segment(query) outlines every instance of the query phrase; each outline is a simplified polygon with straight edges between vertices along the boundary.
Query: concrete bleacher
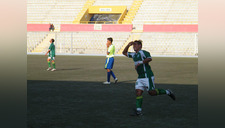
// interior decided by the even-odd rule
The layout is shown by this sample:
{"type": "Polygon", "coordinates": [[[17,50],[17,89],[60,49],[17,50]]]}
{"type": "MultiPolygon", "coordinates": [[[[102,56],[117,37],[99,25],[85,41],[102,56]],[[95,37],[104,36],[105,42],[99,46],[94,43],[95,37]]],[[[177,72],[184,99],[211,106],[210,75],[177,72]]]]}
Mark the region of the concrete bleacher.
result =
{"type": "MultiPolygon", "coordinates": [[[[75,30],[81,32],[63,32],[58,31],[50,33],[51,32],[27,32],[27,52],[29,53],[33,52],[44,53],[49,45],[48,43],[50,38],[55,38],[56,54],[106,54],[106,41],[107,37],[113,37],[114,41],[113,43],[116,47],[116,53],[119,54],[129,41],[135,37],[140,38],[143,42],[143,49],[150,51],[152,55],[167,55],[196,56],[198,53],[198,45],[197,32],[177,32],[168,32],[164,31],[156,32],[143,31],[143,25],[156,24],[163,25],[167,24],[172,25],[188,24],[195,25],[198,23],[198,0],[141,0],[136,13],[133,14],[134,18],[130,18],[133,26],[137,31],[123,32],[107,32],[92,30],[92,29],[88,32],[82,32],[79,30],[75,30]]],[[[60,30],[60,24],[71,24],[78,15],[78,14],[84,6],[87,0],[27,0],[27,24],[43,24],[54,23],[56,30],[60,30]]],[[[93,2],[93,6],[119,6],[124,5],[128,7],[128,13],[132,6],[136,6],[134,0],[96,0],[91,2],[93,2]]],[[[130,17],[128,14],[126,18],[130,17]]]]}
{"type": "Polygon", "coordinates": [[[152,55],[169,55],[188,56],[196,56],[198,52],[198,48],[197,33],[162,33],[152,32],[150,33],[142,33],[140,37],[140,38],[143,42],[143,49],[151,52],[152,55]]]}
{"type": "MultiPolygon", "coordinates": [[[[27,32],[27,52],[29,53],[34,52],[45,53],[49,45],[50,38],[55,38],[56,54],[97,54],[106,55],[106,42],[108,37],[112,37],[114,39],[113,44],[115,45],[116,49],[115,53],[121,55],[121,52],[129,39],[131,40],[135,40],[134,35],[130,32],[55,32],[27,32]]],[[[184,56],[198,56],[198,34],[196,33],[173,32],[169,33],[161,32],[145,32],[138,34],[138,39],[143,40],[143,50],[149,51],[153,55],[163,55],[184,56]]],[[[133,51],[131,46],[129,51],[133,51]]]]}
{"type": "Polygon", "coordinates": [[[72,23],[75,18],[82,8],[87,0],[28,0],[27,5],[27,22],[30,23],[53,23],[55,26],[56,30],[59,30],[60,28],[60,24],[63,23],[72,23]]]}
{"type": "MultiPolygon", "coordinates": [[[[198,24],[198,0],[143,0],[143,1],[136,14],[132,22],[134,24],[198,24]]],[[[27,23],[51,23],[55,24],[56,29],[59,29],[59,24],[64,23],[72,23],[84,6],[87,0],[31,0],[27,0],[27,23]]],[[[127,6],[129,12],[130,8],[135,0],[97,0],[92,4],[95,6],[127,6]]]]}
{"type": "Polygon", "coordinates": [[[33,52],[33,51],[45,38],[48,34],[48,32],[27,32],[27,52],[33,52]]]}
{"type": "Polygon", "coordinates": [[[57,53],[63,53],[82,54],[106,54],[106,45],[107,39],[108,37],[112,37],[114,39],[113,42],[116,48],[116,52],[115,50],[116,54],[122,46],[126,41],[129,38],[130,32],[116,32],[118,33],[112,32],[61,32],[56,34],[56,45],[57,53]]]}
{"type": "Polygon", "coordinates": [[[144,0],[135,17],[132,23],[135,24],[197,24],[198,22],[198,0],[144,0]]]}

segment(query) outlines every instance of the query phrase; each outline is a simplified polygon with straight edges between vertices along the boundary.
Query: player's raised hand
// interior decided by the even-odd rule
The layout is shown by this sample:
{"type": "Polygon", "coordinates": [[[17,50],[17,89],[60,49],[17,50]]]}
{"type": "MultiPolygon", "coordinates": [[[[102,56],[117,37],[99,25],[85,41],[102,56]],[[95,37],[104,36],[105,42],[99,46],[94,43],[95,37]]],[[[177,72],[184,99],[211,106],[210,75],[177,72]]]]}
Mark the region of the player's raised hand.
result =
{"type": "Polygon", "coordinates": [[[130,41],[128,45],[131,46],[135,43],[132,41],[131,42],[130,41]]]}
{"type": "Polygon", "coordinates": [[[108,47],[111,45],[107,42],[106,45],[108,50],[108,47]]]}

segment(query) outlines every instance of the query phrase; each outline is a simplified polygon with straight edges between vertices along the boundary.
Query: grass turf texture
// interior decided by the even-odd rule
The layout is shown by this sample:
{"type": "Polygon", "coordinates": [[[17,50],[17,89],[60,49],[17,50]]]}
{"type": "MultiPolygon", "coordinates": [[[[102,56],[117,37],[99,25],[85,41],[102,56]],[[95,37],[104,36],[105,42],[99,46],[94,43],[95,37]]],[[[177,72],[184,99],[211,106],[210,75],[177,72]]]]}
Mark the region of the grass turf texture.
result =
{"type": "MultiPolygon", "coordinates": [[[[170,89],[174,91],[177,99],[174,102],[168,95],[156,96],[149,96],[145,91],[143,95],[143,111],[144,115],[141,117],[130,117],[129,115],[135,107],[135,93],[134,86],[137,76],[132,59],[124,57],[115,57],[114,69],[113,70],[119,80],[119,84],[102,85],[102,81],[106,81],[106,72],[104,69],[105,57],[83,56],[56,56],[56,72],[46,71],[47,67],[47,56],[27,55],[27,92],[28,128],[91,128],[95,127],[114,128],[147,128],[151,127],[158,128],[178,128],[182,127],[189,128],[197,128],[198,122],[198,99],[197,72],[197,58],[159,58],[153,57],[153,61],[150,63],[155,76],[156,87],[159,88],[170,89]]],[[[111,77],[111,82],[115,81],[111,77]]]]}

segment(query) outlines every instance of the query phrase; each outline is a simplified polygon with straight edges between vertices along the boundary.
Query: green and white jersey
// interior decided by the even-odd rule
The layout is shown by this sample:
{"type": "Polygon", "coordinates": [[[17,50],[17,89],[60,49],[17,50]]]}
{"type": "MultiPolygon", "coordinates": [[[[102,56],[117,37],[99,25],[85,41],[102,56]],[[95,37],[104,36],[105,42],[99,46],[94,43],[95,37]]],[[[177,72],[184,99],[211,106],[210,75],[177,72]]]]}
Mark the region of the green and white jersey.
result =
{"type": "MultiPolygon", "coordinates": [[[[141,61],[142,61],[147,58],[152,58],[149,52],[148,52],[144,50],[140,50],[138,53],[132,52],[128,52],[127,54],[129,58],[133,58],[133,60],[135,64],[135,66],[141,61]]],[[[138,74],[138,78],[149,78],[153,76],[154,76],[154,75],[151,69],[151,67],[148,63],[146,64],[140,64],[137,68],[136,70],[138,74]]]]}
{"type": "Polygon", "coordinates": [[[49,53],[49,57],[55,57],[55,47],[54,43],[51,43],[49,47],[50,52],[49,53]]]}
{"type": "Polygon", "coordinates": [[[109,55],[105,56],[108,58],[114,57],[115,51],[115,47],[112,43],[108,48],[108,51],[106,52],[109,52],[109,55]]]}

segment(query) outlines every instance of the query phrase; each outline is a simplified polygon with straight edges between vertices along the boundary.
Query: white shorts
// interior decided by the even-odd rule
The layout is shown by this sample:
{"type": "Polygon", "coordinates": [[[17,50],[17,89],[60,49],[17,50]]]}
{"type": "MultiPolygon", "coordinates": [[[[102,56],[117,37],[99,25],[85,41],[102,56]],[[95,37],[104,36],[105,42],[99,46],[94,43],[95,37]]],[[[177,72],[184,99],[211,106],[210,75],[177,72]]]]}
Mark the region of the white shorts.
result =
{"type": "Polygon", "coordinates": [[[48,59],[55,60],[55,57],[48,57],[48,59]]]}
{"type": "Polygon", "coordinates": [[[154,76],[150,77],[152,78],[138,78],[135,85],[135,89],[139,89],[143,91],[146,90],[148,91],[153,90],[155,89],[154,78],[154,76]]]}

